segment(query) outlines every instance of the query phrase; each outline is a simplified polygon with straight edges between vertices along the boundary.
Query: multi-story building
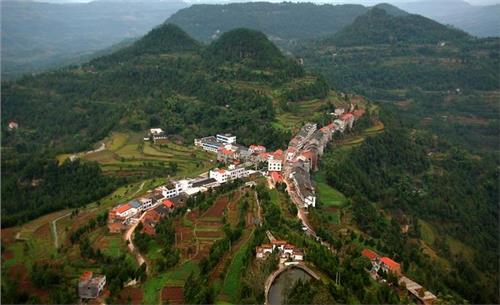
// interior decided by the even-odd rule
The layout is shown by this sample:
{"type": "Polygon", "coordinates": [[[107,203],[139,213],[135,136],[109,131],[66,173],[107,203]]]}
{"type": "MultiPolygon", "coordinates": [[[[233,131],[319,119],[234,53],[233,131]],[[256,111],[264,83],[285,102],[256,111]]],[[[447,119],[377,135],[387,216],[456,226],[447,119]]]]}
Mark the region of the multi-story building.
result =
{"type": "Polygon", "coordinates": [[[272,160],[268,160],[268,171],[271,172],[275,171],[280,172],[282,171],[282,160],[274,159],[270,159],[272,160]]]}
{"type": "Polygon", "coordinates": [[[315,207],[316,201],[315,191],[312,185],[310,178],[309,172],[305,169],[303,163],[294,167],[291,176],[294,185],[298,196],[299,196],[303,204],[307,207],[315,207]]]}
{"type": "Polygon", "coordinates": [[[81,276],[78,285],[78,294],[81,299],[93,299],[98,297],[102,292],[106,283],[106,275],[95,275],[90,271],[85,271],[81,276]]]}
{"type": "Polygon", "coordinates": [[[216,180],[220,184],[228,182],[228,181],[246,177],[248,177],[249,173],[244,167],[237,167],[231,166],[227,169],[219,169],[211,170],[209,173],[209,178],[212,178],[216,180]]]}
{"type": "Polygon", "coordinates": [[[234,135],[227,133],[225,134],[218,134],[216,135],[216,139],[217,141],[222,143],[229,144],[236,143],[236,136],[232,136],[234,135]]]}

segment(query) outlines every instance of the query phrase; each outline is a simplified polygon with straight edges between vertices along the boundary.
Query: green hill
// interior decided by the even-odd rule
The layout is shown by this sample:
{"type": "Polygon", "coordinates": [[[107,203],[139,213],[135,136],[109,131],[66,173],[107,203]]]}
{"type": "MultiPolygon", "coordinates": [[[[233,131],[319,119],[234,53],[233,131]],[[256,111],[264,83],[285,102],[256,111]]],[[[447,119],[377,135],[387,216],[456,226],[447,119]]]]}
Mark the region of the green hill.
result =
{"type": "Polygon", "coordinates": [[[459,30],[450,28],[424,17],[417,15],[404,15],[394,16],[379,7],[375,7],[364,15],[360,16],[350,25],[346,27],[327,40],[339,46],[349,46],[360,45],[404,43],[437,43],[443,41],[461,41],[471,38],[468,34],[459,30]]]}
{"type": "Polygon", "coordinates": [[[242,28],[232,30],[221,35],[219,39],[213,42],[206,52],[211,59],[221,62],[226,61],[236,63],[249,63],[257,67],[277,67],[282,66],[285,58],[278,48],[268,40],[266,36],[261,32],[242,28]]]}

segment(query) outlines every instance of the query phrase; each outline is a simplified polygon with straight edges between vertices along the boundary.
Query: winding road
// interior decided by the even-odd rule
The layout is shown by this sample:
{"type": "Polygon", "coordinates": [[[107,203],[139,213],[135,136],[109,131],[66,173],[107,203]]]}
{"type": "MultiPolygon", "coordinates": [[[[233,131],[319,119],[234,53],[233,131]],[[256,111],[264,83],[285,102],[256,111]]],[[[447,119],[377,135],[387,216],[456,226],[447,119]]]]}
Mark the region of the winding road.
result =
{"type": "Polygon", "coordinates": [[[146,263],[146,272],[150,271],[149,270],[148,266],[144,258],[137,249],[137,252],[133,243],[133,234],[135,229],[139,223],[146,214],[145,212],[139,219],[139,220],[130,227],[126,232],[124,236],[124,240],[128,241],[128,248],[131,253],[131,254],[135,255],[135,256],[140,267],[143,263],[146,263]]]}

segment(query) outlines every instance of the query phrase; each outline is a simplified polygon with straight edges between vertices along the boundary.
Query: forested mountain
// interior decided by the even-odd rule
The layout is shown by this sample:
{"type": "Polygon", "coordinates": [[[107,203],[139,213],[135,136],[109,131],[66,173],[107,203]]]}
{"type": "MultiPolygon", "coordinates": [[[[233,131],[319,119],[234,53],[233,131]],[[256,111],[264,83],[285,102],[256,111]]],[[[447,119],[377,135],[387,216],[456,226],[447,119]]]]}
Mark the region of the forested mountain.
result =
{"type": "Polygon", "coordinates": [[[334,33],[352,22],[358,16],[367,12],[368,8],[361,5],[332,5],[328,4],[320,5],[309,3],[292,3],[288,2],[280,3],[254,2],[256,3],[235,3],[220,5],[195,5],[179,11],[170,17],[167,21],[178,25],[195,38],[204,41],[210,41],[218,37],[223,32],[236,28],[242,27],[259,30],[278,42],[282,40],[307,39],[327,34],[334,33]]]}
{"type": "MultiPolygon", "coordinates": [[[[161,127],[170,135],[176,136],[189,144],[195,137],[211,135],[221,131],[230,132],[238,136],[239,142],[246,144],[261,143],[271,148],[285,145],[289,141],[290,131],[272,125],[276,118],[276,108],[281,103],[293,102],[299,97],[324,97],[329,89],[323,79],[304,72],[294,59],[285,57],[262,33],[246,29],[237,29],[225,33],[209,46],[204,46],[187,35],[183,30],[172,24],[165,24],[155,29],[133,44],[112,54],[98,58],[80,67],[70,67],[34,76],[26,76],[16,81],[2,82],[2,146],[4,150],[2,161],[2,198],[4,217],[15,215],[27,204],[19,204],[17,194],[25,192],[23,184],[15,181],[31,181],[41,179],[44,171],[34,172],[30,160],[40,155],[43,160],[51,160],[56,153],[89,150],[91,145],[104,138],[113,130],[121,130],[141,132],[153,127],[161,127]],[[14,131],[8,131],[6,126],[10,120],[18,121],[20,128],[14,131]]],[[[38,209],[32,210],[27,218],[62,206],[59,202],[38,202],[38,209]]],[[[40,196],[39,200],[48,200],[51,196],[40,196]]],[[[45,166],[51,168],[49,162],[45,166]]]]}
{"type": "Polygon", "coordinates": [[[330,39],[326,39],[327,42],[340,46],[348,46],[378,44],[417,43],[437,43],[443,41],[461,41],[470,38],[469,35],[461,31],[447,27],[429,19],[418,15],[408,15],[392,16],[383,9],[376,7],[365,14],[356,18],[354,22],[337,33],[330,39]]]}
{"type": "Polygon", "coordinates": [[[398,17],[391,16],[375,8],[371,11],[360,17],[351,25],[329,38],[303,42],[293,49],[294,54],[304,58],[305,66],[323,74],[334,88],[362,94],[374,99],[395,102],[407,122],[411,122],[420,128],[429,128],[476,152],[497,150],[496,134],[498,134],[498,97],[499,81],[500,39],[476,39],[458,30],[452,29],[420,16],[410,15],[398,17]]]}
{"type": "Polygon", "coordinates": [[[393,4],[404,10],[414,14],[418,14],[432,19],[444,24],[448,24],[461,29],[475,36],[482,37],[496,37],[500,36],[500,21],[498,17],[500,13],[500,4],[484,5],[472,5],[465,1],[461,0],[435,0],[431,1],[425,0],[423,1],[399,2],[394,2],[393,4]]]}
{"type": "Polygon", "coordinates": [[[98,1],[86,3],[46,3],[30,1],[1,1],[2,11],[2,78],[13,77],[26,73],[36,72],[50,68],[85,62],[95,52],[107,48],[128,38],[135,38],[144,34],[163,21],[179,9],[188,6],[180,1],[123,1],[119,2],[107,1],[98,1]]]}

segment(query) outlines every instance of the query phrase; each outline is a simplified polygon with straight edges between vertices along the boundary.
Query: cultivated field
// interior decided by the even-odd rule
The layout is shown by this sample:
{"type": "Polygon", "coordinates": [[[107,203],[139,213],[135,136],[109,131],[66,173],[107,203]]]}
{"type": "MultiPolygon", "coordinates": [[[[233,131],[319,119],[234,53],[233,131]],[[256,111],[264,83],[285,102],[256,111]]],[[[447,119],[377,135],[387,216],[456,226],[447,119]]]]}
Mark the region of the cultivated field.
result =
{"type": "MultiPolygon", "coordinates": [[[[210,168],[214,166],[215,155],[195,148],[194,146],[188,146],[171,142],[164,144],[156,145],[148,141],[143,140],[143,133],[126,133],[114,132],[100,143],[96,145],[101,148],[103,143],[105,149],[88,153],[84,152],[73,154],[86,160],[98,162],[101,166],[105,173],[120,176],[125,176],[149,173],[154,172],[158,176],[166,176],[166,174],[161,175],[169,169],[172,163],[176,164],[178,169],[175,176],[180,177],[195,176],[206,171],[210,168]]],[[[73,155],[72,154],[64,154],[57,157],[60,163],[61,162],[73,155]]]]}

